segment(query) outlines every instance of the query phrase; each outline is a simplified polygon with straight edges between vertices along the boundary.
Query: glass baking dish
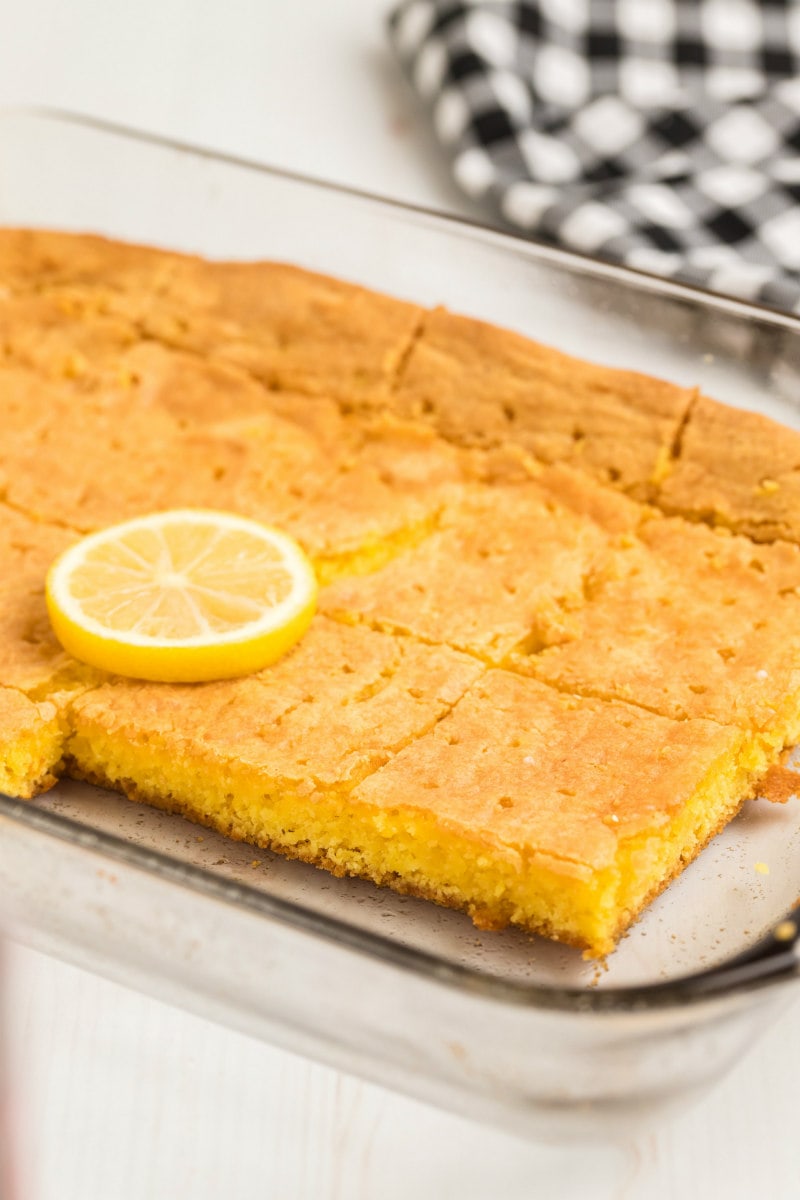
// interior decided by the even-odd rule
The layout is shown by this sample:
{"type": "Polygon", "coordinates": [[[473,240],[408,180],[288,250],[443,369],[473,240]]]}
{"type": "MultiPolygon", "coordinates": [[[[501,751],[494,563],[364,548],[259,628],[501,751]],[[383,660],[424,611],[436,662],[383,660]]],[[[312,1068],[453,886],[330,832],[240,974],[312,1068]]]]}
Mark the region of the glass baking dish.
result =
{"type": "MultiPolygon", "coordinates": [[[[0,797],[0,919],[11,935],[126,983],[391,1087],[531,1136],[601,1136],[654,1118],[718,1078],[789,998],[798,960],[790,954],[758,978],[736,971],[686,979],[744,952],[793,905],[800,889],[800,804],[753,803],[651,907],[602,970],[569,950],[517,933],[481,933],[460,915],[254,850],[90,786],[66,782],[32,804],[0,797]]],[[[426,304],[437,303],[517,329],[582,357],[657,374],[800,426],[800,324],[795,319],[525,241],[468,223],[66,114],[12,111],[0,114],[0,223],[83,230],[220,257],[284,259],[426,304]]]]}

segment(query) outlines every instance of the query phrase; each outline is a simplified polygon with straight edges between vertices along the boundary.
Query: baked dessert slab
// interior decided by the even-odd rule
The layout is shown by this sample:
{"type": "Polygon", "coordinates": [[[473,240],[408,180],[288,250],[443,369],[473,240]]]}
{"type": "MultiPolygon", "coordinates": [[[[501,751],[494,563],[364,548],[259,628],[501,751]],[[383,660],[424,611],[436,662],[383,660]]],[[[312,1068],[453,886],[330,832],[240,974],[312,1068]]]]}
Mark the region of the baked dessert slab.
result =
{"type": "Polygon", "coordinates": [[[439,649],[432,658],[413,642],[339,626],[332,645],[321,622],[307,644],[282,664],[281,679],[266,676],[231,683],[167,689],[124,682],[112,683],[73,702],[68,764],[73,773],[212,826],[225,834],[465,909],[483,926],[517,923],[603,953],[654,892],[735,813],[768,756],[744,732],[701,721],[672,722],[635,708],[565,695],[504,671],[482,672],[475,662],[439,649]],[[342,661],[354,668],[333,694],[327,685],[292,709],[290,700],[342,661]],[[363,650],[372,642],[373,667],[383,661],[380,676],[368,671],[363,650]],[[246,727],[241,714],[259,705],[260,725],[246,727]]]}
{"type": "Polygon", "coordinates": [[[221,264],[67,235],[0,230],[0,423],[0,788],[25,797],[47,788],[62,772],[93,780],[263,846],[465,909],[482,925],[516,924],[605,954],[641,909],[732,816],[800,733],[800,679],[797,672],[800,515],[793,498],[794,433],[657,380],[579,362],[506,332],[440,311],[433,312],[276,264],[221,264]],[[42,597],[50,559],[79,534],[137,514],[186,504],[226,509],[278,524],[300,540],[319,570],[322,610],[302,643],[269,670],[243,680],[192,686],[144,684],[104,676],[69,659],[51,637],[42,597]],[[723,426],[735,451],[711,449],[723,426]]]}

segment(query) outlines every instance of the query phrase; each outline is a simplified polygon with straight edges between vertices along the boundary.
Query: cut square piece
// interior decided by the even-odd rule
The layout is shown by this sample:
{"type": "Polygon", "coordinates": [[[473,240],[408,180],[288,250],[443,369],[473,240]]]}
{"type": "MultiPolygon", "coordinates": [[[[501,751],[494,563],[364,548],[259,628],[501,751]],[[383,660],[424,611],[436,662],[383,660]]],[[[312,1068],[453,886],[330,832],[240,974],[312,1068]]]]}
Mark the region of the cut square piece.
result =
{"type": "Polygon", "coordinates": [[[693,406],[681,440],[681,453],[659,489],[658,504],[668,510],[727,527],[758,541],[768,542],[778,538],[800,542],[800,433],[759,414],[734,409],[701,396],[693,406]]]}
{"type": "Polygon", "coordinates": [[[305,638],[290,654],[259,675],[237,680],[188,686],[113,681],[74,701],[70,717],[73,734],[69,744],[71,771],[210,825],[224,833],[314,861],[348,867],[354,845],[348,795],[356,783],[434,725],[482,673],[479,663],[445,648],[432,648],[316,618],[305,638]]]}
{"type": "Polygon", "coordinates": [[[598,576],[575,622],[573,639],[529,656],[512,655],[512,665],[564,690],[630,701],[672,718],[703,717],[769,734],[779,746],[800,740],[800,547],[786,543],[755,545],[746,539],[673,518],[655,517],[642,525],[637,539],[610,559],[606,573],[598,576]]]}
{"type": "Polygon", "coordinates": [[[438,309],[428,314],[400,377],[391,405],[402,415],[431,421],[444,436],[471,445],[490,445],[509,440],[522,446],[544,462],[569,461],[640,497],[647,498],[668,467],[673,445],[693,392],[650,377],[586,363],[502,329],[438,309]]]}
{"type": "MultiPolygon", "coordinates": [[[[322,596],[323,609],[338,620],[366,623],[376,628],[414,636],[426,642],[447,644],[498,665],[520,643],[530,650],[569,638],[576,612],[583,604],[586,581],[600,568],[609,550],[610,537],[599,520],[622,523],[639,519],[637,506],[619,498],[630,511],[621,514],[614,505],[596,517],[581,514],[554,499],[554,492],[534,481],[518,486],[466,489],[462,502],[444,510],[438,530],[413,550],[399,556],[381,571],[363,578],[340,580],[322,596]]],[[[565,492],[566,501],[577,498],[565,492]]]]}
{"type": "MultiPolygon", "coordinates": [[[[475,921],[495,928],[511,922],[603,955],[643,907],[736,812],[766,760],[763,748],[743,731],[700,720],[675,722],[630,706],[565,695],[537,682],[502,671],[489,671],[435,728],[355,788],[348,809],[385,841],[384,861],[396,874],[398,887],[468,911],[475,921]]],[[[359,846],[367,845],[366,835],[359,830],[359,846]]]]}

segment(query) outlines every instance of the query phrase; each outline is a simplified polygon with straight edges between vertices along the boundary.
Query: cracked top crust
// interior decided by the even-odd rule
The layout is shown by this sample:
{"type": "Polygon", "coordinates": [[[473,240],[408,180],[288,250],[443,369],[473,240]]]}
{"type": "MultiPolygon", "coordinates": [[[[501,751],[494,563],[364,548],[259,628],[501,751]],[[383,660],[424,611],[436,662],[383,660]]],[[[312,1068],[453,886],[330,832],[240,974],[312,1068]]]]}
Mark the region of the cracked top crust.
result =
{"type": "Polygon", "coordinates": [[[701,396],[692,407],[681,441],[681,454],[659,490],[657,503],[667,511],[728,528],[760,542],[782,539],[800,543],[800,434],[759,414],[731,408],[701,396]]]}
{"type": "Polygon", "coordinates": [[[587,601],[576,615],[569,639],[528,659],[517,656],[514,667],[562,690],[632,702],[675,719],[702,717],[755,730],[771,730],[784,740],[793,741],[800,733],[795,715],[800,691],[800,548],[785,542],[755,546],[749,539],[655,515],[641,525],[637,537],[608,557],[604,569],[595,574],[587,601]]]}
{"type": "Polygon", "coordinates": [[[316,786],[341,787],[352,785],[435,724],[483,671],[479,663],[444,647],[429,648],[408,640],[398,641],[366,629],[351,628],[319,618],[296,648],[267,671],[242,679],[203,684],[162,686],[121,679],[104,685],[73,703],[72,721],[78,737],[91,737],[98,732],[124,738],[127,743],[155,745],[179,758],[186,756],[200,770],[203,762],[229,762],[235,771],[254,770],[267,788],[279,782],[308,793],[316,786]]]}
{"type": "Polygon", "coordinates": [[[413,337],[421,316],[419,307],[292,266],[276,263],[218,263],[210,272],[204,259],[181,258],[173,263],[162,289],[143,317],[142,332],[165,343],[242,367],[271,387],[331,396],[352,403],[364,396],[387,397],[409,341],[413,337]]]}
{"type": "Polygon", "coordinates": [[[491,486],[466,489],[458,502],[443,510],[439,527],[423,544],[398,556],[380,572],[359,578],[346,578],[333,585],[323,597],[323,608],[340,619],[371,623],[380,628],[411,635],[431,643],[447,642],[498,666],[519,643],[534,644],[538,648],[567,638],[576,612],[582,604],[585,579],[602,564],[610,541],[596,522],[558,503],[535,481],[513,487],[491,486]]]}
{"type": "Polygon", "coordinates": [[[742,733],[704,721],[673,722],[629,706],[564,695],[534,681],[493,669],[470,688],[462,702],[429,733],[356,788],[355,799],[383,808],[430,808],[444,824],[473,835],[478,831],[489,841],[520,854],[558,861],[560,869],[601,869],[612,864],[619,839],[665,822],[722,757],[736,752],[742,733]]]}
{"type": "Polygon", "coordinates": [[[106,389],[121,381],[140,387],[135,401],[160,404],[179,420],[212,418],[217,394],[232,419],[258,412],[261,401],[251,376],[270,389],[326,398],[343,406],[392,413],[432,424],[445,439],[472,446],[519,448],[541,462],[566,462],[638,498],[695,520],[721,524],[760,541],[800,540],[800,435],[764,417],[727,408],[688,390],[644,375],[585,363],[511,332],[439,309],[430,311],[298,268],[274,263],[209,263],[189,256],[86,236],[27,230],[0,230],[0,330],[6,359],[55,378],[106,389]]]}
{"type": "Polygon", "coordinates": [[[668,468],[671,452],[693,392],[641,374],[591,365],[502,329],[439,309],[427,314],[395,393],[395,402],[402,414],[432,421],[444,436],[468,444],[491,445],[510,441],[522,446],[543,462],[569,462],[644,499],[668,468]]]}

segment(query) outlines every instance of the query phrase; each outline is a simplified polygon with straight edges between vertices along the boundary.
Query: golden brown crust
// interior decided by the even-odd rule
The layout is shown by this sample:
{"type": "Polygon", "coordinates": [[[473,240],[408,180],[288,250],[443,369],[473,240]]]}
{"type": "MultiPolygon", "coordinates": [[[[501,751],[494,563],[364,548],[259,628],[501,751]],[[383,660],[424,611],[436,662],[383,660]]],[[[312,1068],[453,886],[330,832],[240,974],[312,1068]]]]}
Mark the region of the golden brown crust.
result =
{"type": "MultiPolygon", "coordinates": [[[[93,237],[27,230],[0,230],[0,283],[7,297],[0,305],[0,324],[7,357],[74,378],[112,370],[125,376],[153,375],[153,360],[164,359],[163,349],[136,345],[141,335],[216,362],[204,364],[207,385],[231,393],[224,403],[243,412],[259,408],[255,391],[225,371],[224,363],[240,366],[274,388],[335,397],[344,405],[364,405],[431,422],[446,437],[470,445],[517,445],[544,462],[568,462],[644,499],[653,498],[668,511],[728,526],[757,540],[800,539],[799,436],[758,415],[729,408],[649,376],[585,363],[513,333],[439,309],[429,312],[355,286],[280,263],[210,263],[188,256],[93,237]]],[[[173,382],[190,374],[187,364],[168,363],[173,382]]]]}
{"type": "Polygon", "coordinates": [[[181,256],[164,250],[121,242],[90,234],[75,234],[46,230],[0,228],[0,285],[6,293],[23,296],[47,291],[58,298],[67,311],[116,316],[128,320],[140,318],[158,292],[162,281],[181,256]]]}
{"type": "Polygon", "coordinates": [[[438,720],[482,672],[482,665],[445,647],[426,647],[407,639],[399,642],[367,629],[336,624],[319,617],[299,645],[270,668],[245,678],[194,685],[161,685],[122,679],[112,680],[72,704],[71,724],[77,732],[105,729],[130,746],[157,740],[175,760],[185,759],[189,770],[199,772],[227,761],[250,768],[256,780],[262,775],[311,790],[312,784],[335,787],[362,777],[438,720]]]}
{"type": "Polygon", "coordinates": [[[588,364],[506,330],[438,309],[427,315],[420,335],[415,341],[395,392],[394,403],[402,414],[432,422],[444,437],[471,445],[494,445],[508,441],[518,443],[543,462],[569,462],[644,499],[649,495],[665,467],[692,395],[690,391],[644,375],[588,364]]]}
{"type": "Polygon", "coordinates": [[[720,532],[672,518],[657,517],[643,523],[636,538],[610,558],[592,580],[585,605],[575,615],[571,637],[532,656],[515,655],[513,666],[559,688],[630,701],[677,719],[700,716],[749,729],[777,729],[783,721],[796,725],[797,697],[800,691],[800,548],[784,542],[757,546],[743,537],[723,536],[720,532]]]}
{"type": "Polygon", "coordinates": [[[61,677],[72,661],[56,641],[48,619],[44,596],[45,573],[53,559],[76,538],[64,529],[40,525],[0,504],[0,683],[34,696],[46,692],[61,677]]]}
{"type": "Polygon", "coordinates": [[[414,336],[422,314],[420,307],[295,266],[272,262],[217,262],[92,236],[42,231],[0,229],[0,286],[8,296],[28,299],[44,292],[46,303],[78,318],[116,318],[131,323],[139,333],[171,346],[249,369],[269,386],[335,396],[349,402],[388,397],[394,378],[414,336]]]}
{"type": "Polygon", "coordinates": [[[210,356],[248,370],[271,387],[333,396],[351,404],[367,396],[374,401],[387,398],[397,371],[422,315],[420,308],[337,280],[281,263],[213,263],[185,258],[174,264],[157,299],[143,316],[142,327],[146,334],[178,348],[210,356]]]}
{"type": "Polygon", "coordinates": [[[800,434],[759,414],[731,408],[701,396],[693,407],[682,436],[680,454],[659,490],[657,503],[667,511],[732,529],[762,543],[780,539],[800,542],[800,434]]]}
{"type": "Polygon", "coordinates": [[[510,488],[500,486],[465,489],[458,501],[442,509],[437,530],[420,546],[394,559],[382,572],[358,578],[345,578],[332,586],[322,599],[323,609],[340,620],[368,623],[383,630],[411,635],[429,643],[446,643],[497,665],[519,644],[540,648],[569,638],[575,612],[582,604],[585,579],[608,553],[608,539],[595,522],[561,505],[536,480],[510,488]]]}

